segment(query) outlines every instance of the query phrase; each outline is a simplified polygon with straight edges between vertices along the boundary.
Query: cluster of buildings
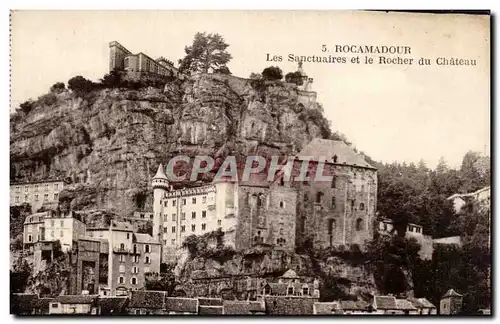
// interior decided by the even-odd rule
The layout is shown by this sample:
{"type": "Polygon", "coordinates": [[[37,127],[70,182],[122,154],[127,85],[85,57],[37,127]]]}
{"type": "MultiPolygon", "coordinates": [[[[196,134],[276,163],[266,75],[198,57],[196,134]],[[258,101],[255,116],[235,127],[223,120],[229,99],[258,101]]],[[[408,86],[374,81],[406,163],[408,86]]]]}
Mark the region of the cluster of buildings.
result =
{"type": "Polygon", "coordinates": [[[83,222],[83,213],[71,212],[46,211],[27,216],[24,223],[23,246],[24,256],[33,260],[33,268],[35,272],[43,270],[54,258],[54,253],[60,243],[61,252],[68,252],[72,254],[71,261],[70,284],[68,294],[79,294],[83,293],[109,295],[125,295],[131,290],[144,289],[145,277],[147,273],[160,273],[160,244],[148,234],[135,232],[133,227],[130,223],[116,220],[112,220],[108,226],[100,228],[89,227],[83,222]]]}
{"type": "Polygon", "coordinates": [[[361,156],[343,142],[318,138],[311,141],[294,159],[291,173],[292,181],[284,181],[284,173],[277,173],[273,181],[267,181],[267,170],[253,176],[247,181],[220,181],[194,188],[173,189],[161,165],[152,181],[154,201],[153,208],[153,237],[161,243],[163,250],[162,256],[164,261],[174,257],[188,235],[201,235],[220,228],[225,233],[224,240],[226,245],[238,250],[247,249],[257,245],[263,245],[278,249],[293,251],[297,247],[308,242],[321,249],[332,246],[357,244],[362,246],[372,238],[376,204],[377,182],[377,171],[361,156]],[[301,172],[304,164],[307,168],[307,176],[312,180],[298,181],[292,179],[301,172]],[[313,180],[317,172],[332,176],[332,181],[321,181],[313,180]],[[320,168],[318,162],[326,162],[320,168]]]}
{"type": "MultiPolygon", "coordinates": [[[[220,298],[197,297],[199,298],[171,297],[164,291],[139,290],[130,292],[125,296],[73,295],[65,295],[52,298],[40,298],[36,295],[30,294],[11,294],[11,313],[19,315],[47,314],[54,315],[80,314],[95,315],[220,315],[387,315],[437,315],[437,308],[425,298],[397,298],[393,296],[374,296],[372,302],[346,300],[329,302],[319,302],[317,297],[302,296],[289,294],[274,295],[270,293],[253,300],[224,300],[220,298]]],[[[439,315],[453,315],[460,314],[462,307],[462,296],[451,289],[441,298],[439,315]]]]}
{"type": "Polygon", "coordinates": [[[174,77],[182,79],[184,77],[174,65],[173,62],[162,57],[154,59],[142,52],[134,54],[118,42],[116,40],[109,43],[110,52],[109,61],[109,71],[125,71],[127,75],[132,78],[138,79],[145,76],[174,77]]]}

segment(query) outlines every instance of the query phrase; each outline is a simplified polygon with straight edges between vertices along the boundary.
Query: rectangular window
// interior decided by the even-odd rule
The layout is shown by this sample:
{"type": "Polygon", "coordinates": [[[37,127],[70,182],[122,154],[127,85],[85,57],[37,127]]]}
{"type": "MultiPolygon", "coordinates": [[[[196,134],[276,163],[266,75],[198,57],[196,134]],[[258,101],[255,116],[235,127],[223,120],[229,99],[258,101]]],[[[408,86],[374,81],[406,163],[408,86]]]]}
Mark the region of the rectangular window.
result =
{"type": "Polygon", "coordinates": [[[64,227],[64,220],[61,220],[60,222],[60,226],[63,227],[64,227]]]}
{"type": "Polygon", "coordinates": [[[144,214],[140,214],[140,218],[143,219],[145,218],[145,215],[144,214]]]}
{"type": "Polygon", "coordinates": [[[44,194],[44,201],[48,201],[48,194],[44,194]]]}
{"type": "Polygon", "coordinates": [[[120,262],[125,262],[125,256],[124,255],[120,255],[120,262]]]}
{"type": "Polygon", "coordinates": [[[58,198],[58,193],[54,193],[54,200],[57,200],[58,198]]]}
{"type": "Polygon", "coordinates": [[[176,221],[176,213],[173,213],[172,216],[172,221],[176,221]]]}
{"type": "Polygon", "coordinates": [[[196,219],[196,212],[192,212],[192,219],[196,219]]]}
{"type": "Polygon", "coordinates": [[[19,196],[16,196],[15,198],[15,202],[19,202],[19,196]]]}
{"type": "Polygon", "coordinates": [[[172,233],[175,233],[176,231],[176,227],[174,226],[172,226],[172,233]]]}
{"type": "Polygon", "coordinates": [[[28,192],[28,188],[30,187],[26,186],[25,187],[25,192],[28,192]]]}
{"type": "Polygon", "coordinates": [[[202,218],[206,218],[206,212],[204,209],[202,212],[202,218]]]}
{"type": "Polygon", "coordinates": [[[336,176],[333,176],[332,179],[331,188],[336,188],[336,176]]]}
{"type": "Polygon", "coordinates": [[[57,190],[58,190],[58,184],[54,184],[54,189],[57,190]]]}
{"type": "Polygon", "coordinates": [[[192,232],[194,232],[196,228],[194,224],[192,225],[191,226],[192,232]]]}
{"type": "Polygon", "coordinates": [[[202,225],[202,230],[206,230],[206,225],[204,222],[202,225]]]}
{"type": "Polygon", "coordinates": [[[44,187],[45,191],[48,191],[48,184],[45,184],[44,187]]]}
{"type": "Polygon", "coordinates": [[[218,220],[217,223],[217,224],[220,228],[221,224],[221,220],[218,220]]]}
{"type": "Polygon", "coordinates": [[[172,206],[174,206],[175,208],[176,204],[176,200],[173,200],[172,202],[172,206]]]}
{"type": "MultiPolygon", "coordinates": [[[[34,198],[37,203],[39,200],[39,199],[38,195],[35,195],[34,198]]],[[[16,198],[17,198],[17,197],[16,196],[16,198]]]]}
{"type": "Polygon", "coordinates": [[[332,208],[335,208],[336,206],[336,198],[334,195],[332,198],[332,203],[331,201],[332,205],[332,208]]]}
{"type": "Polygon", "coordinates": [[[207,199],[206,195],[205,197],[204,195],[202,198],[202,203],[206,203],[207,199]]]}
{"type": "Polygon", "coordinates": [[[166,199],[164,202],[164,207],[167,207],[168,206],[168,202],[166,199]]]}
{"type": "Polygon", "coordinates": [[[38,184],[35,184],[35,191],[38,191],[38,186],[39,188],[38,184]]]}
{"type": "Polygon", "coordinates": [[[181,232],[185,232],[185,225],[182,225],[181,228],[181,232]]]}
{"type": "Polygon", "coordinates": [[[196,204],[196,197],[193,197],[192,200],[192,204],[196,204]]]}
{"type": "Polygon", "coordinates": [[[182,200],[182,205],[186,205],[186,200],[184,197],[182,200]]]}
{"type": "Polygon", "coordinates": [[[16,192],[20,192],[20,187],[18,186],[16,186],[16,192]]]}
{"type": "Polygon", "coordinates": [[[185,212],[184,212],[182,213],[181,214],[181,220],[185,220],[185,212]]]}

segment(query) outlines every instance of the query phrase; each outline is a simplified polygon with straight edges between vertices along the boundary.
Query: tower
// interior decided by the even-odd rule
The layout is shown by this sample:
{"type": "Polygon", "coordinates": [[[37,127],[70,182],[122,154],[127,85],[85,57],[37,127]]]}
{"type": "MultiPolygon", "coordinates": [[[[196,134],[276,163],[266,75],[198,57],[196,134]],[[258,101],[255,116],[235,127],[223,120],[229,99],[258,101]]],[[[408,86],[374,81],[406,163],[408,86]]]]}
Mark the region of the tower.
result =
{"type": "Polygon", "coordinates": [[[440,304],[440,314],[443,315],[455,315],[460,313],[462,309],[462,304],[463,296],[452,289],[449,289],[446,293],[441,299],[440,304]]]}
{"type": "Polygon", "coordinates": [[[153,238],[161,243],[162,241],[163,226],[162,215],[162,206],[161,201],[165,194],[169,188],[169,184],[168,179],[164,172],[162,164],[160,164],[157,171],[156,175],[152,178],[153,198],[153,238]]]}

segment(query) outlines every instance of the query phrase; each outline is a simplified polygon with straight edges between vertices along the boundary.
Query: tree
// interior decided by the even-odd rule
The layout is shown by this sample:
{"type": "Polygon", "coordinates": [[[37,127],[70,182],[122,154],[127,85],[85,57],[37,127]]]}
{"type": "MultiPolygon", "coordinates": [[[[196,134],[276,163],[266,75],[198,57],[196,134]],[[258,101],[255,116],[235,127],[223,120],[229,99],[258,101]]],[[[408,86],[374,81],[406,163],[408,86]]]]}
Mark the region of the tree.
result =
{"type": "Polygon", "coordinates": [[[122,79],[122,75],[119,70],[114,69],[109,73],[104,75],[104,76],[100,81],[104,86],[112,88],[117,88],[124,85],[124,81],[122,79]]]}
{"type": "Polygon", "coordinates": [[[50,91],[52,93],[58,93],[63,92],[66,88],[65,89],[65,84],[62,82],[58,82],[51,86],[50,91]]]}
{"type": "Polygon", "coordinates": [[[186,56],[179,61],[179,69],[181,72],[194,73],[200,72],[205,73],[217,73],[230,74],[230,69],[226,66],[233,57],[226,50],[229,46],[224,40],[222,36],[218,34],[208,34],[199,32],[195,35],[192,46],[186,46],[185,49],[186,56]]]}
{"type": "Polygon", "coordinates": [[[27,114],[32,110],[34,106],[34,102],[30,99],[30,100],[24,102],[20,104],[20,107],[21,111],[25,114],[27,114]]]}
{"type": "Polygon", "coordinates": [[[146,273],[145,284],[145,288],[148,290],[167,291],[169,297],[171,296],[176,286],[175,277],[172,266],[164,263],[160,265],[160,273],[146,273]]]}
{"type": "Polygon", "coordinates": [[[91,91],[95,88],[95,84],[91,81],[79,75],[74,77],[69,80],[68,81],[68,88],[72,91],[73,91],[79,95],[85,94],[90,92],[91,91]]]}
{"type": "Polygon", "coordinates": [[[262,78],[269,81],[280,80],[283,78],[283,74],[281,69],[277,66],[272,66],[265,68],[262,72],[262,78]]]}
{"type": "Polygon", "coordinates": [[[294,83],[299,86],[303,85],[304,81],[303,82],[303,77],[300,71],[296,71],[294,72],[290,72],[285,75],[285,81],[288,83],[294,83]]]}
{"type": "Polygon", "coordinates": [[[260,80],[262,77],[262,75],[257,73],[252,72],[249,77],[249,79],[254,80],[260,80]]]}

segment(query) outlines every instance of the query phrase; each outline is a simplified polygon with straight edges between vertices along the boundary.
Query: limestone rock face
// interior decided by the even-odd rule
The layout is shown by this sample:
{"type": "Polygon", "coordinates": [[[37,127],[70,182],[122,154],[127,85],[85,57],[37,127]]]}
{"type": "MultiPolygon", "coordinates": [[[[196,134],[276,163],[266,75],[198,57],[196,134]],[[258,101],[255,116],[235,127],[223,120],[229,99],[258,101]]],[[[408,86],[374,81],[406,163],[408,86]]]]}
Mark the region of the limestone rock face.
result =
{"type": "Polygon", "coordinates": [[[163,90],[152,88],[138,90],[118,89],[108,89],[96,90],[81,97],[68,91],[56,94],[55,104],[45,105],[38,101],[27,115],[19,114],[11,119],[10,159],[11,163],[11,181],[31,181],[61,178],[67,179],[69,183],[60,195],[60,201],[63,208],[84,209],[107,209],[124,216],[138,209],[152,209],[152,195],[150,181],[159,163],[166,164],[171,157],[180,154],[191,156],[202,154],[215,157],[233,154],[242,156],[250,154],[277,155],[293,154],[313,138],[321,136],[320,126],[309,120],[303,118],[304,107],[298,103],[297,90],[278,82],[265,85],[265,89],[255,90],[248,79],[212,74],[201,74],[170,85],[163,90]]]}

